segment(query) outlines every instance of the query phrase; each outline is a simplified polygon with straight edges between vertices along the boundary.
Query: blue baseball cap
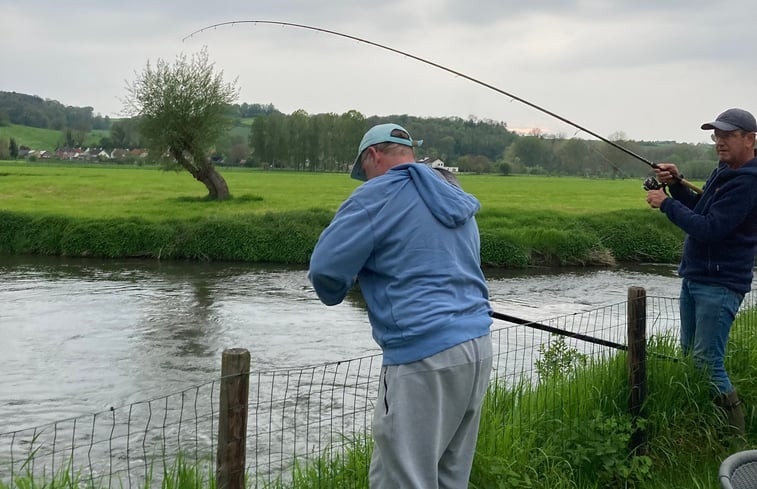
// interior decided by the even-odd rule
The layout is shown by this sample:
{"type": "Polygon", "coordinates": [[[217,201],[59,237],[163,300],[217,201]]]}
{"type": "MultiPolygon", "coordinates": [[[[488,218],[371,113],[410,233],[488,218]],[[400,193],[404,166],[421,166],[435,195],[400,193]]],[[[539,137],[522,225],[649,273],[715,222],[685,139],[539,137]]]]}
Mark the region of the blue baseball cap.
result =
{"type": "Polygon", "coordinates": [[[716,129],[727,132],[739,130],[747,132],[757,132],[757,123],[754,116],[749,112],[745,110],[737,108],[731,108],[720,114],[714,122],[706,123],[701,126],[702,130],[716,129]]]}
{"type": "Polygon", "coordinates": [[[402,127],[396,124],[388,123],[374,126],[365,133],[360,143],[357,155],[351,173],[351,178],[365,182],[367,178],[360,162],[360,156],[366,148],[377,144],[389,142],[405,145],[410,147],[422,145],[422,140],[413,141],[408,132],[402,127]],[[398,135],[395,131],[403,133],[398,135]],[[407,135],[407,138],[402,136],[407,135]]]}

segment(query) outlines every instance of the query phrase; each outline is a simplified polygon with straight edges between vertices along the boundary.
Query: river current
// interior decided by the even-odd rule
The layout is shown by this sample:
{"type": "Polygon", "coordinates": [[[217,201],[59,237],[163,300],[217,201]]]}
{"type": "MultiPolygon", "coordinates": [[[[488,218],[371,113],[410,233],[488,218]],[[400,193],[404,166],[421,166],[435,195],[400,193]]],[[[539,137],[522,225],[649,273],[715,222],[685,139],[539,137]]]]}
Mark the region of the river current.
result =
{"type": "MultiPolygon", "coordinates": [[[[359,294],[350,294],[343,304],[328,308],[319,302],[307,279],[305,268],[237,263],[166,262],[133,260],[68,259],[55,257],[0,257],[0,354],[4,360],[0,382],[0,434],[148,399],[220,377],[221,352],[227,348],[246,348],[251,352],[253,370],[312,365],[343,360],[377,352],[359,294]]],[[[486,270],[492,304],[496,311],[530,320],[541,320],[625,301],[629,286],[644,286],[649,296],[677,297],[680,284],[673,265],[650,265],[601,269],[566,269],[486,270]]]]}

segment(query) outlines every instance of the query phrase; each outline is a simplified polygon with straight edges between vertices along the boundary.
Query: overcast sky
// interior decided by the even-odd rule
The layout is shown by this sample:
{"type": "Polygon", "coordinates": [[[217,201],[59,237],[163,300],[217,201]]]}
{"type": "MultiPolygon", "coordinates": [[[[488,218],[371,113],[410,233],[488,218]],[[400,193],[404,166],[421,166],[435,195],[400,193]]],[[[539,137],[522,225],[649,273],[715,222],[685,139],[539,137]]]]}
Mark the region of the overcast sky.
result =
{"type": "Polygon", "coordinates": [[[458,116],[505,121],[510,129],[538,128],[550,133],[591,138],[572,127],[508,97],[424,63],[370,45],[304,29],[257,24],[239,24],[202,32],[182,42],[188,34],[213,24],[232,21],[267,20],[305,24],[367,39],[448,67],[545,108],[607,138],[619,131],[634,140],[674,140],[684,142],[709,142],[709,134],[698,127],[729,107],[740,107],[757,113],[756,9],[752,1],[650,0],[581,1],[495,0],[237,0],[209,2],[150,1],[0,0],[0,90],[31,94],[76,106],[91,106],[97,114],[120,117],[126,84],[150,62],[160,59],[173,62],[178,53],[193,54],[206,46],[211,60],[229,82],[236,78],[240,91],[239,103],[271,103],[286,114],[302,108],[309,113],[359,111],[366,116],[400,114],[428,117],[458,116]]]}

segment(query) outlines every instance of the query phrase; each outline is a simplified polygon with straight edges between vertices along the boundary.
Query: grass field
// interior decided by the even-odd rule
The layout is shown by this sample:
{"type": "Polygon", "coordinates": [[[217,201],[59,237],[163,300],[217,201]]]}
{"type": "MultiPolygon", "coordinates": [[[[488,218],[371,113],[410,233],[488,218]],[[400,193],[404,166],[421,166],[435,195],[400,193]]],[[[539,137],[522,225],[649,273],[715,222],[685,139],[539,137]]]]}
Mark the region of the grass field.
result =
{"type": "MultiPolygon", "coordinates": [[[[5,226],[0,226],[0,252],[114,257],[127,256],[306,263],[316,240],[342,201],[360,184],[344,174],[277,172],[222,168],[233,197],[223,202],[207,201],[205,187],[185,172],[164,172],[155,168],[94,164],[26,163],[0,162],[0,213],[4,213],[5,226]]],[[[679,258],[683,234],[659,212],[648,208],[638,180],[596,180],[528,176],[460,175],[461,185],[481,201],[482,207],[477,219],[481,233],[482,262],[488,265],[512,267],[535,265],[608,265],[618,260],[672,262],[679,258]]]]}
{"type": "MultiPolygon", "coordinates": [[[[0,162],[0,208],[8,211],[58,214],[76,217],[106,218],[111,217],[138,217],[149,220],[159,220],[171,217],[190,218],[217,213],[232,214],[290,211],[317,208],[335,211],[339,205],[360,184],[345,174],[327,173],[271,172],[224,168],[220,170],[227,181],[233,197],[229,202],[205,202],[206,188],[185,172],[166,172],[153,168],[138,168],[127,166],[78,165],[0,162]]],[[[633,209],[648,210],[640,181],[634,179],[618,180],[596,180],[526,176],[460,175],[462,186],[481,201],[483,213],[501,210],[573,214],[593,214],[633,209]]]]}
{"type": "MultiPolygon", "coordinates": [[[[0,126],[0,138],[8,139],[13,138],[19,146],[25,146],[35,150],[46,150],[52,152],[57,148],[63,145],[64,137],[63,133],[59,130],[35,128],[34,127],[11,124],[7,126],[0,126]]],[[[95,147],[99,146],[101,138],[110,134],[108,130],[93,130],[88,133],[84,146],[91,147],[95,147]]]]}

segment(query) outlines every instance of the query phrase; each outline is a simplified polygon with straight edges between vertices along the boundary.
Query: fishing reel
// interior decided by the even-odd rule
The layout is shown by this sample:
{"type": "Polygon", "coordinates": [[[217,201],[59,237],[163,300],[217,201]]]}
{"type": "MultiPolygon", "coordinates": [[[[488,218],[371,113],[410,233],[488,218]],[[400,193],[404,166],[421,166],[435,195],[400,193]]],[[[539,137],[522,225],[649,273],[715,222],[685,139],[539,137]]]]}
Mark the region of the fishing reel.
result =
{"type": "Polygon", "coordinates": [[[665,189],[666,185],[660,182],[653,176],[648,176],[644,181],[642,185],[644,190],[647,191],[654,190],[665,189]]]}

